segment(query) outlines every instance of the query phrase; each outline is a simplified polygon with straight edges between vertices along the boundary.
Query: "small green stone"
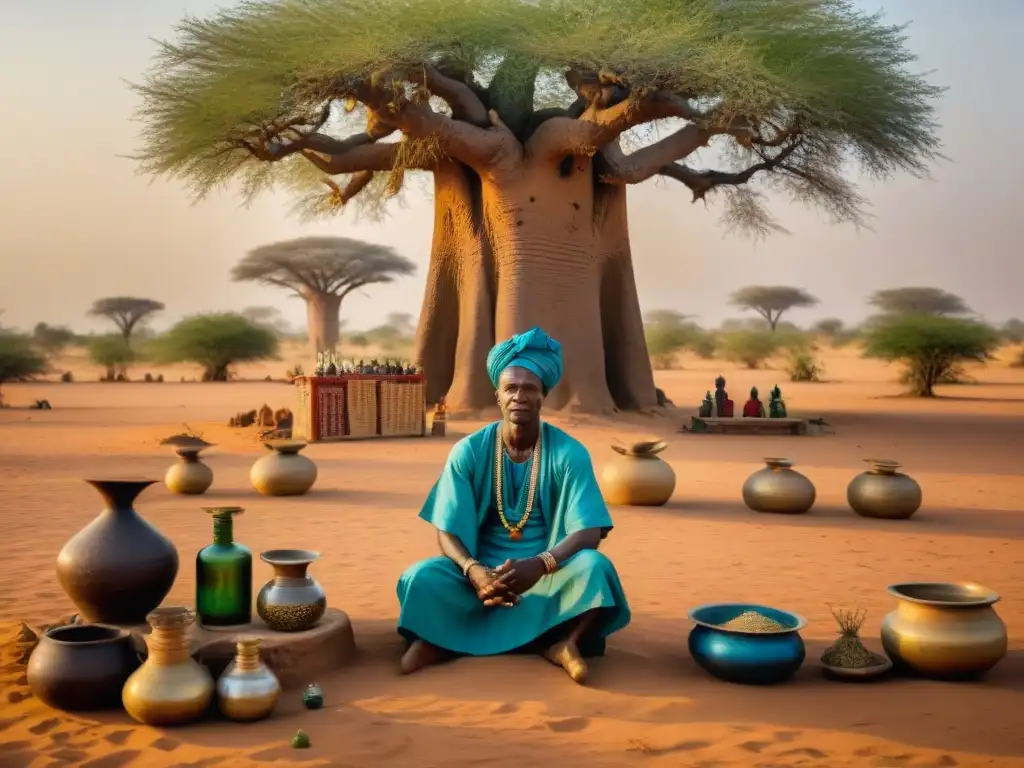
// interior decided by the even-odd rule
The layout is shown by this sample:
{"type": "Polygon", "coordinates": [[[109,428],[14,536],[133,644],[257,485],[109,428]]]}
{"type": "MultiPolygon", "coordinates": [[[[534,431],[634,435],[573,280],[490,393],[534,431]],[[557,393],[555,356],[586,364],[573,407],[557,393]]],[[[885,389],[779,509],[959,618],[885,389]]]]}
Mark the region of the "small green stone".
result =
{"type": "Polygon", "coordinates": [[[291,747],[297,749],[305,749],[310,747],[310,740],[308,735],[300,728],[291,739],[291,747]]]}
{"type": "Polygon", "coordinates": [[[311,684],[303,693],[303,702],[307,709],[316,710],[322,708],[323,704],[323,694],[321,688],[315,684],[311,684]]]}

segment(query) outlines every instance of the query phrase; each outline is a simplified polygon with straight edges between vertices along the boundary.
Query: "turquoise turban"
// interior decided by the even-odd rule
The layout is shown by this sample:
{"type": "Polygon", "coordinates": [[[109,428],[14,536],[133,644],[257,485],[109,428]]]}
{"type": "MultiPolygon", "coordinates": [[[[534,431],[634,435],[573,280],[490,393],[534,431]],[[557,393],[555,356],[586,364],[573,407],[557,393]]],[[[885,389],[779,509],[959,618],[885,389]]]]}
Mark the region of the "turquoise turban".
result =
{"type": "Polygon", "coordinates": [[[494,346],[488,355],[487,362],[487,373],[496,390],[502,372],[510,367],[518,367],[526,369],[536,375],[542,383],[545,395],[554,388],[561,378],[563,371],[562,349],[560,343],[551,337],[538,326],[494,346]]]}

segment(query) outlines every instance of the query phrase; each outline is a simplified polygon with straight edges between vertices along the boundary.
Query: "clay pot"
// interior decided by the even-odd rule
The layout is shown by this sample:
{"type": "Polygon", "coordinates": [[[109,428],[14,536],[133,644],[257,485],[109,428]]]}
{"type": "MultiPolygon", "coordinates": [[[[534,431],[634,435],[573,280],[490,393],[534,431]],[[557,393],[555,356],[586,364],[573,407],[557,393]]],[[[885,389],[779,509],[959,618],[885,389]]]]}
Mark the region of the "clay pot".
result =
{"type": "Polygon", "coordinates": [[[915,672],[923,676],[942,679],[970,678],[991,669],[1006,655],[1008,642],[1006,627],[992,606],[999,600],[999,595],[979,585],[970,583],[903,583],[890,586],[887,591],[899,600],[897,608],[883,619],[881,633],[883,648],[898,670],[915,672]]]}
{"type": "Polygon", "coordinates": [[[91,711],[116,708],[121,705],[121,691],[126,681],[139,666],[140,662],[131,641],[130,633],[117,627],[95,624],[77,624],[52,628],[43,634],[32,653],[27,666],[27,681],[34,695],[44,703],[55,708],[68,711],[91,711]]]}
{"type": "Polygon", "coordinates": [[[122,701],[125,709],[132,718],[144,724],[159,726],[180,725],[194,721],[203,715],[213,696],[214,682],[208,670],[191,657],[191,629],[196,617],[191,610],[183,607],[168,607],[155,609],[147,618],[152,631],[146,638],[148,657],[145,662],[125,683],[122,693],[122,701]]]}
{"type": "Polygon", "coordinates": [[[259,652],[260,642],[258,638],[247,638],[237,642],[235,657],[218,680],[216,687],[220,709],[225,716],[234,721],[249,722],[265,718],[272,714],[282,687],[277,678],[261,660],[259,652]]]}
{"type": "Polygon", "coordinates": [[[212,469],[199,459],[199,453],[209,446],[198,447],[177,446],[174,450],[181,460],[170,467],[165,476],[165,484],[171,492],[184,495],[199,495],[205,493],[212,484],[214,476],[212,469]]]}
{"type": "Polygon", "coordinates": [[[320,621],[326,609],[326,595],[322,587],[306,573],[309,565],[320,557],[319,553],[305,550],[272,550],[261,553],[261,559],[274,567],[275,577],[262,587],[257,596],[257,613],[271,630],[286,632],[304,631],[313,627],[320,621]]]}
{"type": "Polygon", "coordinates": [[[791,468],[793,464],[792,460],[780,458],[765,458],[766,467],[752,474],[743,485],[742,494],[745,504],[754,511],[770,513],[791,514],[804,514],[813,506],[816,496],[816,491],[811,481],[791,468]]]}
{"type": "Polygon", "coordinates": [[[65,544],[58,557],[56,571],[62,587],[78,609],[84,622],[123,625],[142,624],[148,613],[158,606],[173,586],[179,564],[178,554],[173,544],[156,529],[137,514],[132,505],[137,495],[156,481],[150,480],[88,480],[98,490],[107,505],[104,511],[65,544]]]}
{"type": "Polygon", "coordinates": [[[848,503],[858,515],[870,518],[893,519],[908,519],[920,508],[922,501],[922,492],[918,483],[908,476],[897,471],[901,467],[900,463],[891,460],[865,459],[872,469],[855,477],[850,483],[847,490],[848,503]]]}
{"type": "Polygon", "coordinates": [[[253,487],[263,495],[276,496],[300,495],[306,493],[313,485],[317,477],[317,467],[313,461],[298,454],[307,444],[301,441],[275,440],[263,443],[272,454],[258,459],[251,468],[250,477],[253,487]]]}
{"type": "Polygon", "coordinates": [[[621,455],[605,466],[602,473],[600,485],[605,501],[611,505],[640,506],[661,506],[670,499],[675,489],[676,477],[672,467],[657,456],[668,446],[664,441],[634,443],[628,446],[612,445],[612,449],[621,455]]]}

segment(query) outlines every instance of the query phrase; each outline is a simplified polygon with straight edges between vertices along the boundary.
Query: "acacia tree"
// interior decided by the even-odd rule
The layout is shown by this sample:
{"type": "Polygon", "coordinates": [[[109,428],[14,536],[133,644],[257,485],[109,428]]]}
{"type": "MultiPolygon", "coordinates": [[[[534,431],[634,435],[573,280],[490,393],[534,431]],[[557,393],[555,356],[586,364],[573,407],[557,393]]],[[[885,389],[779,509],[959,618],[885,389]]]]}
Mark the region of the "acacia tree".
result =
{"type": "Polygon", "coordinates": [[[877,291],[870,296],[867,303],[889,314],[919,313],[941,315],[961,315],[968,314],[972,311],[959,296],[938,288],[928,287],[904,287],[877,291]]]}
{"type": "Polygon", "coordinates": [[[817,299],[801,289],[784,286],[747,286],[737,291],[731,296],[730,304],[755,311],[767,322],[771,331],[775,332],[782,314],[793,308],[814,306],[818,303],[817,299]]]}
{"type": "Polygon", "coordinates": [[[626,187],[660,176],[682,183],[695,201],[722,197],[726,225],[763,233],[781,229],[764,208],[764,192],[775,190],[820,206],[836,221],[858,221],[865,201],[843,174],[851,160],[876,177],[903,171],[923,175],[938,151],[933,101],[941,91],[910,70],[904,31],[839,0],[780,0],[734,3],[705,0],[383,0],[369,4],[352,0],[252,0],[206,20],[187,19],[178,28],[178,40],[162,44],[155,69],[142,85],[143,170],[188,180],[199,196],[235,177],[249,195],[281,180],[296,183],[314,212],[385,199],[418,171],[432,176],[435,217],[430,266],[417,336],[417,356],[427,375],[430,401],[445,394],[452,409],[473,410],[494,404],[484,360],[494,341],[539,324],[563,342],[566,372],[546,405],[593,411],[654,406],[658,403],[644,337],[629,242],[626,187]]]}
{"type": "Polygon", "coordinates": [[[118,327],[126,346],[130,346],[132,331],[144,320],[154,314],[165,309],[165,304],[151,299],[121,296],[101,299],[95,301],[88,313],[91,316],[106,318],[111,321],[118,327]]]}
{"type": "Polygon", "coordinates": [[[226,382],[232,377],[231,367],[236,363],[273,358],[277,353],[278,339],[271,329],[255,324],[238,313],[215,313],[185,317],[154,342],[154,357],[162,363],[194,362],[203,367],[203,381],[226,382]]]}
{"type": "Polygon", "coordinates": [[[396,276],[409,275],[415,271],[415,265],[389,247],[341,237],[306,237],[262,246],[250,251],[231,272],[235,281],[254,281],[289,289],[306,302],[309,341],[319,350],[334,350],[339,341],[339,314],[342,301],[352,291],[370,284],[392,282],[396,276]]]}

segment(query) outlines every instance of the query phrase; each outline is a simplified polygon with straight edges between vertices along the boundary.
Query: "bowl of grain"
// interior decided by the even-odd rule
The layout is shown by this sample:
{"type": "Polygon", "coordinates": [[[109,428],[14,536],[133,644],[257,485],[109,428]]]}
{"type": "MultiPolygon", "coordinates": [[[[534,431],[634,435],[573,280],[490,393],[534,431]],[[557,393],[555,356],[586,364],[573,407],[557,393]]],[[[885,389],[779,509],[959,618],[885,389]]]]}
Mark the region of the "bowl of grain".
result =
{"type": "Polygon", "coordinates": [[[688,644],[691,655],[700,667],[712,675],[724,681],[745,684],[773,684],[783,682],[794,675],[805,659],[805,646],[798,632],[806,626],[806,621],[798,615],[775,608],[756,604],[738,603],[718,603],[700,606],[691,610],[688,615],[694,626],[690,633],[688,644]]]}

